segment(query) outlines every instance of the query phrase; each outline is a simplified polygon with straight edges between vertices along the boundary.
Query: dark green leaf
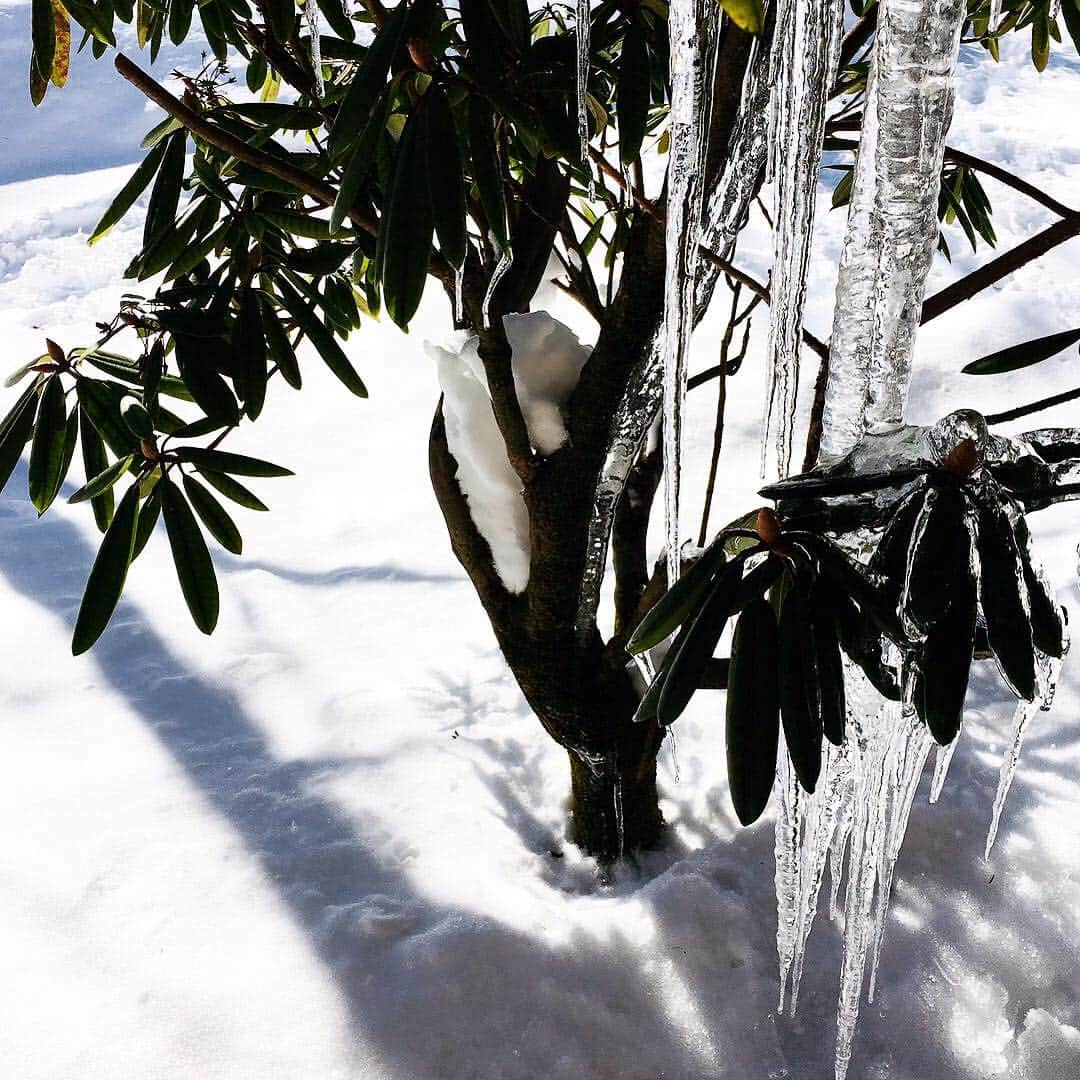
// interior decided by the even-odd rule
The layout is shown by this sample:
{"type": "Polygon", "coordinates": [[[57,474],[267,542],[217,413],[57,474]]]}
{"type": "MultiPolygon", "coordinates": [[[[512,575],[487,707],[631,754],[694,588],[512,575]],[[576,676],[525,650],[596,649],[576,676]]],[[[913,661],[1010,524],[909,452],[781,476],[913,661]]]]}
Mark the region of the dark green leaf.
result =
{"type": "Polygon", "coordinates": [[[332,157],[339,158],[362,132],[376,99],[383,89],[394,56],[402,46],[409,13],[409,6],[402,0],[393,11],[372,42],[364,60],[357,71],[340,105],[329,138],[328,147],[332,157]]]}
{"type": "Polygon", "coordinates": [[[1080,340],[1080,327],[1024,342],[985,356],[969,363],[962,368],[963,373],[980,375],[1010,372],[1035,364],[1054,356],[1080,340]]]}
{"type": "Polygon", "coordinates": [[[624,165],[633,162],[640,152],[646,130],[651,93],[651,77],[648,51],[645,34],[635,19],[630,22],[624,35],[617,89],[617,114],[618,118],[620,158],[624,165]]]}
{"type": "Polygon", "coordinates": [[[242,553],[242,538],[234,522],[217,499],[203,486],[192,477],[185,475],[183,479],[184,490],[192,506],[211,535],[227,550],[238,555],[242,553]]]}
{"type": "Polygon", "coordinates": [[[266,297],[259,297],[267,348],[271,361],[277,366],[286,382],[295,389],[300,389],[302,384],[301,375],[294,350],[287,334],[272,305],[266,297]]]}
{"type": "MultiPolygon", "coordinates": [[[[83,410],[80,420],[80,439],[84,472],[88,478],[97,477],[108,468],[108,460],[102,440],[83,410]]],[[[92,506],[96,524],[99,530],[104,534],[112,520],[114,507],[114,498],[111,487],[92,498],[92,506]]]]}
{"type": "Polygon", "coordinates": [[[29,490],[30,500],[40,515],[46,511],[56,496],[63,478],[62,471],[67,440],[67,416],[62,381],[58,375],[54,375],[46,382],[37,413],[29,464],[29,490]]]}
{"type": "Polygon", "coordinates": [[[718,539],[682,575],[672,588],[668,590],[646,614],[633,633],[627,645],[627,651],[633,656],[657,645],[674,631],[702,601],[716,574],[726,563],[723,541],[718,539]]]}
{"type": "Polygon", "coordinates": [[[151,193],[144,225],[143,240],[144,247],[148,247],[168,229],[172,229],[175,224],[185,165],[186,132],[182,130],[170,135],[164,144],[164,152],[160,170],[151,193]]]}
{"type": "Polygon", "coordinates": [[[93,244],[104,235],[123,217],[146,187],[160,166],[168,143],[159,141],[150,151],[112,202],[90,236],[89,243],[93,244]]]}
{"type": "Polygon", "coordinates": [[[177,361],[181,377],[195,401],[208,417],[226,426],[233,426],[239,423],[240,413],[235,397],[223,377],[215,371],[201,351],[203,347],[199,339],[176,333],[174,337],[177,361]]]}
{"type": "Polygon", "coordinates": [[[821,767],[822,725],[808,598],[804,581],[797,579],[782,601],[778,630],[778,688],[782,721],[788,752],[800,784],[809,793],[815,790],[821,767]]]}
{"type": "Polygon", "coordinates": [[[774,783],[779,732],[779,702],[777,688],[777,625],[772,606],[760,598],[748,605],[739,618],[734,630],[726,705],[726,740],[729,787],[736,815],[743,825],[753,824],[764,810],[774,783]]]}
{"type": "Polygon", "coordinates": [[[229,499],[247,508],[258,511],[267,511],[268,507],[248,489],[226,474],[205,468],[199,468],[200,475],[210,484],[229,499]]]}
{"type": "Polygon", "coordinates": [[[141,506],[133,551],[131,561],[136,560],[145,548],[157,524],[160,513],[160,493],[155,485],[141,506]]]}
{"type": "Polygon", "coordinates": [[[69,497],[68,502],[74,504],[95,498],[110,490],[123,474],[127,472],[134,460],[134,455],[129,455],[114,462],[92,476],[84,486],[69,497]]]}
{"type": "Polygon", "coordinates": [[[433,222],[427,175],[428,111],[422,104],[409,115],[397,149],[394,175],[386,211],[380,220],[378,243],[383,293],[387,311],[396,324],[405,329],[420,304],[427,278],[427,268],[431,253],[433,222]]]}
{"type": "Polygon", "coordinates": [[[426,150],[427,162],[426,169],[435,229],[441,254],[453,266],[459,268],[463,265],[467,252],[466,205],[462,163],[454,121],[446,96],[438,86],[432,86],[424,98],[428,109],[426,150]]]}
{"type": "Polygon", "coordinates": [[[47,81],[51,78],[52,68],[56,45],[54,13],[51,0],[32,0],[31,13],[31,24],[34,61],[41,79],[47,81]]]}
{"type": "Polygon", "coordinates": [[[1060,658],[1065,654],[1067,638],[1064,613],[1057,601],[1052,588],[1035,556],[1031,536],[1023,515],[1018,512],[1012,518],[1016,542],[1023,568],[1024,579],[1028,592],[1033,641],[1037,648],[1049,656],[1060,658]]]}
{"type": "Polygon", "coordinates": [[[238,362],[236,382],[248,416],[253,420],[261,413],[265,399],[267,380],[267,344],[257,294],[251,287],[241,290],[239,313],[234,332],[234,345],[238,362]]]}
{"type": "Polygon", "coordinates": [[[281,301],[329,368],[352,393],[360,397],[367,397],[367,390],[359,376],[332,333],[319,318],[314,309],[308,306],[295,290],[283,280],[278,280],[277,286],[281,301]]]}
{"type": "Polygon", "coordinates": [[[31,386],[26,389],[0,424],[0,492],[5,487],[13,471],[32,432],[38,404],[39,384],[36,380],[31,386]]]}
{"type": "Polygon", "coordinates": [[[185,600],[196,626],[205,634],[211,634],[216,626],[219,610],[219,595],[215,571],[203,535],[187,501],[176,486],[167,476],[158,483],[164,519],[175,566],[185,600]]]}
{"type": "Polygon", "coordinates": [[[508,219],[501,163],[495,139],[493,115],[489,106],[480,95],[476,94],[469,97],[467,104],[468,133],[473,175],[488,224],[504,252],[509,248],[508,219]]]}
{"type": "Polygon", "coordinates": [[[122,406],[121,414],[129,430],[139,439],[149,439],[153,437],[154,431],[154,424],[149,414],[143,405],[132,398],[122,406]]]}
{"type": "Polygon", "coordinates": [[[243,455],[217,450],[202,449],[194,447],[181,447],[176,450],[178,460],[195,465],[200,471],[204,469],[235,475],[257,477],[282,477],[294,475],[291,471],[275,464],[243,455]]]}
{"type": "Polygon", "coordinates": [[[132,554],[138,518],[138,485],[133,483],[121,500],[111,524],[106,532],[90,573],[74,629],[72,651],[75,656],[89,649],[101,635],[116,608],[123,589],[132,554]]]}

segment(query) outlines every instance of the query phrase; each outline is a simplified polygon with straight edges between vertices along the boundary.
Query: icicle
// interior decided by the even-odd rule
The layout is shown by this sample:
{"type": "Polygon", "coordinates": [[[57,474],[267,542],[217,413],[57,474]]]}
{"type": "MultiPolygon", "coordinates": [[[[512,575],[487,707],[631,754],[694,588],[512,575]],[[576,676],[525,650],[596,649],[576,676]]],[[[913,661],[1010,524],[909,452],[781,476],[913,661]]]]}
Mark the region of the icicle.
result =
{"type": "Polygon", "coordinates": [[[310,37],[310,46],[311,60],[315,78],[316,95],[321,100],[325,90],[322,66],[321,38],[318,7],[314,0],[307,0],[304,10],[310,37]]]}
{"type": "Polygon", "coordinates": [[[682,437],[682,415],[686,390],[688,346],[694,318],[694,284],[702,195],[703,152],[708,128],[712,62],[718,6],[710,0],[672,0],[669,9],[671,92],[670,126],[671,142],[668,172],[668,198],[666,228],[666,261],[663,333],[664,411],[663,434],[665,482],[666,553],[669,585],[674,583],[680,574],[679,521],[680,454],[682,437]]]}
{"type": "Polygon", "coordinates": [[[668,727],[666,736],[670,743],[670,752],[672,764],[673,776],[673,780],[677,785],[680,781],[680,770],[677,749],[677,745],[674,727],[668,727]]]}
{"type": "Polygon", "coordinates": [[[900,426],[910,380],[912,349],[920,315],[924,288],[939,230],[936,213],[944,141],[952,113],[954,71],[966,5],[959,0],[882,0],[848,223],[838,283],[824,422],[822,460],[833,460],[850,450],[865,431],[882,434],[900,426]]]}
{"type": "Polygon", "coordinates": [[[482,321],[485,328],[490,328],[490,306],[495,290],[503,277],[509,270],[513,262],[512,249],[508,246],[501,254],[499,260],[492,273],[482,304],[482,321]]]}
{"type": "Polygon", "coordinates": [[[949,768],[959,740],[959,734],[948,746],[938,746],[933,777],[929,794],[929,802],[934,805],[939,798],[948,774],[949,768]]]}
{"type": "Polygon", "coordinates": [[[801,896],[801,852],[805,794],[798,785],[788,754],[785,740],[781,733],[777,769],[777,785],[780,797],[776,821],[774,850],[777,909],[777,948],[779,963],[779,995],[778,1012],[783,1014],[786,988],[794,953],[801,896]]]}
{"type": "Polygon", "coordinates": [[[912,708],[894,721],[894,744],[890,749],[892,758],[889,817],[878,876],[878,892],[869,980],[868,1001],[874,1002],[878,969],[885,931],[894,871],[906,831],[915,792],[927,758],[932,741],[929,731],[912,708]]]}
{"type": "Polygon", "coordinates": [[[1062,663],[1061,659],[1052,658],[1040,654],[1040,683],[1038,695],[1034,701],[1019,701],[1014,712],[1013,739],[1000,767],[999,780],[992,811],[992,815],[983,856],[988,859],[996,839],[1005,802],[1017,768],[1028,723],[1039,711],[1047,711],[1051,708],[1062,663]]]}
{"type": "Polygon", "coordinates": [[[827,860],[833,845],[842,809],[850,800],[851,758],[849,745],[838,747],[827,744],[818,789],[811,799],[804,833],[805,839],[800,884],[800,897],[797,915],[797,928],[792,955],[791,974],[790,1010],[793,1015],[797,1007],[807,943],[816,913],[827,860]]]}
{"type": "Polygon", "coordinates": [[[589,158],[589,124],[587,102],[587,91],[591,35],[590,0],[577,0],[575,33],[576,49],[576,92],[577,120],[582,166],[588,177],[588,196],[591,201],[595,196],[593,171],[589,158]]]}
{"type": "MultiPolygon", "coordinates": [[[[662,409],[663,334],[657,335],[644,361],[633,374],[614,417],[609,454],[600,475],[594,495],[575,630],[587,636],[594,625],[605,568],[614,509],[642,445],[662,409]]],[[[725,166],[705,197],[707,202],[700,240],[710,249],[727,254],[751,203],[768,143],[763,110],[769,95],[768,54],[758,49],[756,37],[744,84],[741,102],[725,166]]],[[[694,315],[695,323],[703,317],[719,278],[719,271],[711,262],[701,262],[696,273],[694,315]]]]}
{"type": "Polygon", "coordinates": [[[773,268],[771,280],[770,331],[761,462],[762,476],[786,475],[789,470],[798,386],[802,323],[826,104],[835,80],[844,7],[843,0],[782,0],[777,9],[772,62],[772,129],[769,141],[770,155],[774,155],[775,209],[773,268]]]}
{"type": "Polygon", "coordinates": [[[1061,0],[1050,0],[1048,11],[1048,18],[1051,20],[1056,20],[1060,16],[1061,8],[1061,0]]]}
{"type": "Polygon", "coordinates": [[[988,26],[990,30],[995,30],[1001,22],[1002,12],[1003,0],[989,0],[988,26]]]}
{"type": "Polygon", "coordinates": [[[461,267],[455,268],[453,310],[454,320],[457,325],[463,323],[463,293],[464,261],[461,267]]]}

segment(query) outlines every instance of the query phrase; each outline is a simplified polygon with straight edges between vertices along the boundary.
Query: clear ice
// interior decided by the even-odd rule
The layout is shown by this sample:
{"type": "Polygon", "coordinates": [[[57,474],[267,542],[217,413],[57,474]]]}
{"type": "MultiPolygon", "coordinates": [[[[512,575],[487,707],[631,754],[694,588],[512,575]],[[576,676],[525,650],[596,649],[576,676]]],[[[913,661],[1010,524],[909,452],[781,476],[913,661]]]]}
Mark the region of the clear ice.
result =
{"type": "MultiPolygon", "coordinates": [[[[606,562],[614,510],[632,468],[654,422],[662,410],[663,378],[663,333],[655,337],[643,361],[632,376],[612,422],[609,453],[600,474],[594,496],[576,624],[577,632],[588,636],[594,626],[606,562]]],[[[767,150],[766,108],[769,98],[768,53],[755,46],[750,59],[726,164],[705,194],[700,243],[722,254],[728,254],[752,202],[767,150]]],[[[720,274],[714,263],[700,262],[695,279],[694,323],[699,322],[707,309],[720,274]]]]}
{"type": "Polygon", "coordinates": [[[319,10],[315,0],[307,0],[304,10],[310,37],[310,47],[311,59],[315,80],[316,95],[320,100],[324,96],[325,88],[323,74],[321,44],[321,34],[319,26],[319,10]]]}
{"type": "Polygon", "coordinates": [[[953,77],[966,5],[960,0],[882,0],[879,16],[837,292],[825,407],[822,458],[825,462],[845,455],[864,433],[890,432],[901,424],[910,380],[912,353],[927,275],[938,238],[937,206],[940,172],[954,97],[953,77]]]}
{"type": "Polygon", "coordinates": [[[773,266],[771,280],[770,328],[761,459],[762,477],[786,476],[789,470],[798,386],[803,314],[826,105],[836,76],[844,5],[843,0],[781,0],[777,8],[771,63],[771,129],[768,145],[775,162],[770,170],[774,179],[773,266]]]}
{"type": "Polygon", "coordinates": [[[680,573],[679,524],[680,455],[682,438],[682,416],[686,393],[688,349],[694,322],[694,284],[703,194],[704,151],[708,131],[718,6],[711,0],[672,0],[669,9],[671,99],[666,232],[666,266],[662,338],[664,414],[663,420],[664,494],[668,583],[675,583],[680,573]]]}
{"type": "Polygon", "coordinates": [[[577,120],[582,166],[589,178],[589,199],[593,197],[593,175],[588,153],[589,133],[589,125],[587,103],[587,89],[591,40],[590,0],[577,0],[575,32],[576,56],[576,102],[577,120]]]}

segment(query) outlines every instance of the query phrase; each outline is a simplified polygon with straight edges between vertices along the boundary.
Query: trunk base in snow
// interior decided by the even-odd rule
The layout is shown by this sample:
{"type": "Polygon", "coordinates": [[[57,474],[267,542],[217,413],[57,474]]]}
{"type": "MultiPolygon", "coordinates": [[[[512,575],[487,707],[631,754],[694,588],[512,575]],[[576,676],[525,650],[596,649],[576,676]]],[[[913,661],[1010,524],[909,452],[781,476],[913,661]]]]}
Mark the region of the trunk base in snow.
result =
{"type": "Polygon", "coordinates": [[[642,737],[626,740],[637,744],[638,754],[626,754],[627,762],[618,768],[596,768],[570,752],[571,778],[571,810],[568,830],[571,841],[602,862],[611,862],[625,854],[657,846],[661,838],[664,824],[658,801],[655,748],[640,745],[653,735],[643,732],[642,737]]]}

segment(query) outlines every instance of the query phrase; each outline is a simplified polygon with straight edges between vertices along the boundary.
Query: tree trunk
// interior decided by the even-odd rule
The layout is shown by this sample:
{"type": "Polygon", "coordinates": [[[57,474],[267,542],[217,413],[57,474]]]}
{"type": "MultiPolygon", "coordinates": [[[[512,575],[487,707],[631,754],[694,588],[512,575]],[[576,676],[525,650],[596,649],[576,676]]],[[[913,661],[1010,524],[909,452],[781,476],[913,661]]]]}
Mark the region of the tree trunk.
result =
{"type": "Polygon", "coordinates": [[[570,751],[571,793],[569,837],[577,845],[602,862],[610,862],[624,854],[656,846],[662,835],[663,819],[659,806],[656,782],[656,757],[660,736],[654,724],[634,726],[618,757],[595,765],[570,751]]]}

